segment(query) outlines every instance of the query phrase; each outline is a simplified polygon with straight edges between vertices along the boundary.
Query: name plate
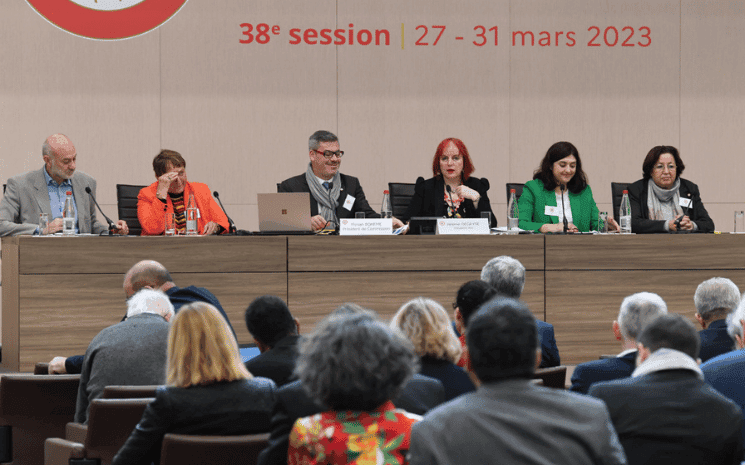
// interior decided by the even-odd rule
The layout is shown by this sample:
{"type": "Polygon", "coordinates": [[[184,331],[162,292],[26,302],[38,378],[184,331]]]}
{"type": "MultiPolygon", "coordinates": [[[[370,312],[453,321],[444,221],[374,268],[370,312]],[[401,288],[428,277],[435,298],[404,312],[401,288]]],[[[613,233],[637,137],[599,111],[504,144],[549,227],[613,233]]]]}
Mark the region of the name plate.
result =
{"type": "Polygon", "coordinates": [[[351,218],[340,220],[340,235],[355,235],[359,236],[366,235],[392,235],[393,226],[391,218],[385,219],[381,218],[377,219],[362,219],[351,218]]]}
{"type": "Polygon", "coordinates": [[[469,234],[473,235],[478,234],[490,234],[489,221],[487,218],[464,219],[460,218],[446,218],[437,220],[437,235],[460,235],[469,234]]]}

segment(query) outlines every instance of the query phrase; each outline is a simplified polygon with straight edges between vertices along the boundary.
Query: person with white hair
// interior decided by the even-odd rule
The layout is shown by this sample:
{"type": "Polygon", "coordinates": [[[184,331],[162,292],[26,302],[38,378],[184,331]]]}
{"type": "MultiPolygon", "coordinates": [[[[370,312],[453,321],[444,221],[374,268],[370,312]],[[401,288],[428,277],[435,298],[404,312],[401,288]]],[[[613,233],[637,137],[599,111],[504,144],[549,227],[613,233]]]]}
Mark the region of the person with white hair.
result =
{"type": "Polygon", "coordinates": [[[646,292],[641,292],[626,297],[621,304],[617,319],[612,324],[613,332],[617,340],[621,341],[622,351],[615,357],[591,361],[577,365],[571,377],[572,384],[570,390],[586,394],[593,383],[621,378],[630,377],[635,368],[638,353],[637,346],[637,338],[646,324],[653,320],[657,317],[667,313],[667,307],[663,299],[657,294],[646,292]]]}
{"type": "Polygon", "coordinates": [[[102,330],[91,342],[85,354],[81,373],[74,421],[78,423],[87,423],[90,401],[101,396],[105,387],[111,385],[159,385],[165,383],[166,350],[170,320],[174,314],[174,309],[167,295],[163,292],[150,289],[142,289],[127,301],[127,316],[125,320],[102,330]]]}
{"type": "Polygon", "coordinates": [[[704,330],[699,331],[700,345],[699,357],[703,363],[716,356],[734,350],[734,340],[728,335],[726,318],[738,307],[740,300],[740,292],[737,286],[730,279],[719,277],[715,277],[702,282],[696,290],[694,297],[696,312],[695,317],[704,330]]]}
{"type": "MultiPolygon", "coordinates": [[[[733,401],[745,412],[745,339],[743,339],[743,328],[745,328],[745,299],[741,299],[740,303],[735,311],[729,315],[727,319],[728,333],[736,343],[736,349],[712,358],[700,366],[706,382],[723,395],[733,401]]],[[[745,443],[745,422],[742,431],[743,442],[745,443]]]]}

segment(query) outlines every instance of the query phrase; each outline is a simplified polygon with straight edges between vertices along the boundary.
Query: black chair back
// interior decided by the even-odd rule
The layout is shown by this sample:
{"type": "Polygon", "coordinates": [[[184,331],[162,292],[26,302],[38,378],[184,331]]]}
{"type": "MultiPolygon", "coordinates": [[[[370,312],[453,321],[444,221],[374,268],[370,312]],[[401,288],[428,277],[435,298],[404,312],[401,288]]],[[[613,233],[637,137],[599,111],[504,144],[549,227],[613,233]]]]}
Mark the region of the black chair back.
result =
{"type": "Polygon", "coordinates": [[[118,218],[127,222],[130,235],[141,235],[142,230],[137,213],[137,198],[141,189],[148,186],[140,185],[116,184],[117,194],[118,218]]]}
{"type": "Polygon", "coordinates": [[[389,182],[388,184],[393,216],[404,221],[408,221],[407,213],[408,207],[415,190],[415,183],[393,183],[389,182]]]}
{"type": "Polygon", "coordinates": [[[622,199],[623,191],[628,189],[628,186],[632,183],[615,182],[611,182],[612,193],[613,217],[616,221],[620,221],[619,213],[621,201],[622,199]]]}
{"type": "Polygon", "coordinates": [[[510,194],[511,190],[515,188],[516,200],[518,200],[521,195],[523,191],[524,185],[524,183],[506,183],[506,194],[507,204],[509,204],[510,194]]]}

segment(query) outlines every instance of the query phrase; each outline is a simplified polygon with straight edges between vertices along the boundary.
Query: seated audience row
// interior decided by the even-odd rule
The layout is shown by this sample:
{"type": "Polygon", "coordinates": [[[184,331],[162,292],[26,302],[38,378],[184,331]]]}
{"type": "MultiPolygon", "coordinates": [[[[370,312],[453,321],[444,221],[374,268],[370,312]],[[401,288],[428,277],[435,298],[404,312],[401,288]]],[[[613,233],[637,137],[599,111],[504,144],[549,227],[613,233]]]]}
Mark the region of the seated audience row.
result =
{"type": "MultiPolygon", "coordinates": [[[[66,194],[70,191],[74,203],[76,232],[98,234],[110,229],[119,234],[129,234],[128,225],[122,221],[106,226],[97,219],[95,206],[88,195],[95,197],[96,181],[80,171],[75,177],[77,152],[71,140],[62,134],[54,134],[45,140],[42,149],[44,168],[10,178],[0,208],[0,236],[23,234],[48,234],[60,231],[66,194]],[[39,227],[39,216],[45,212],[51,220],[42,231],[39,227]]],[[[551,145],[531,180],[526,183],[519,201],[519,226],[523,229],[538,232],[585,232],[598,229],[598,210],[576,146],[563,140],[551,145]]],[[[685,167],[677,149],[671,146],[656,146],[649,151],[643,163],[643,178],[629,186],[632,232],[645,233],[686,231],[693,232],[714,232],[714,224],[703,205],[697,185],[680,177],[685,167]]],[[[173,215],[177,233],[186,233],[186,208],[193,197],[197,211],[198,234],[208,235],[228,232],[231,226],[225,213],[215,200],[206,184],[187,181],[185,159],[175,150],[163,150],[152,160],[156,181],[140,191],[138,198],[138,218],[145,235],[165,234],[165,215],[173,215]]],[[[477,218],[488,212],[493,227],[497,224],[487,192],[490,186],[488,180],[471,176],[475,168],[465,144],[458,138],[446,138],[437,146],[432,163],[433,178],[418,178],[404,221],[416,216],[429,216],[453,218],[477,218]]],[[[343,154],[338,137],[329,131],[319,130],[309,137],[309,163],[305,173],[279,183],[278,192],[308,192],[310,196],[311,226],[316,231],[326,228],[337,229],[339,219],[354,217],[358,211],[369,217],[380,217],[369,205],[358,179],[339,172],[343,154]]],[[[619,230],[614,218],[609,218],[610,230],[619,230]]],[[[403,221],[393,217],[394,227],[403,226],[403,221]]]]}

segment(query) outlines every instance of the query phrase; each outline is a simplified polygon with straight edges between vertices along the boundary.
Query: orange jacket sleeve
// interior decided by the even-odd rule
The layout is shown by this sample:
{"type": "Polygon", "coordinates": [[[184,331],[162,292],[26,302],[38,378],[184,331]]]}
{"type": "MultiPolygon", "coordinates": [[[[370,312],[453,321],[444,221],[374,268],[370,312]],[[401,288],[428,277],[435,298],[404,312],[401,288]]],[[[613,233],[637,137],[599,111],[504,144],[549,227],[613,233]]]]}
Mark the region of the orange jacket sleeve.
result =
{"type": "MultiPolygon", "coordinates": [[[[165,214],[173,214],[173,205],[169,196],[165,204],[156,197],[157,181],[142,189],[138,196],[138,218],[142,227],[142,235],[160,235],[164,233],[165,214]]],[[[205,225],[212,220],[222,226],[226,232],[229,228],[229,224],[225,214],[212,196],[208,186],[202,183],[187,183],[184,192],[184,198],[187,205],[189,197],[193,193],[199,211],[198,228],[200,235],[204,230],[205,225]]]]}

